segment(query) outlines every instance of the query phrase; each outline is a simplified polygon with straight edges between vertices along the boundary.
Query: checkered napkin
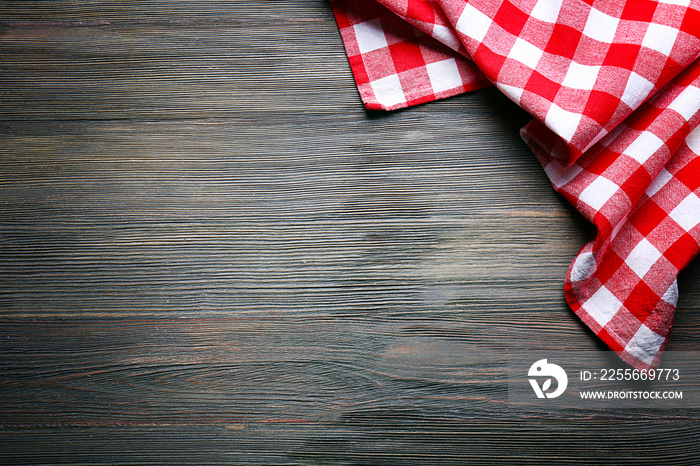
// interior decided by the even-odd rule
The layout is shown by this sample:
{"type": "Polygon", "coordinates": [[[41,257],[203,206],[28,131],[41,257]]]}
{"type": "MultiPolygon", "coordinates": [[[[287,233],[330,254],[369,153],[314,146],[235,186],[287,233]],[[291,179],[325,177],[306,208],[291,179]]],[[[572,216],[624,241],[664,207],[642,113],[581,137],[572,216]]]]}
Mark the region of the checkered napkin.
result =
{"type": "Polygon", "coordinates": [[[658,366],[667,341],[678,297],[677,274],[698,254],[700,241],[700,0],[630,1],[625,2],[541,0],[331,0],[362,100],[368,108],[391,110],[461,93],[493,84],[535,118],[520,133],[542,165],[554,188],[596,226],[596,234],[580,251],[567,273],[565,288],[568,303],[583,322],[626,361],[639,369],[658,366]]]}

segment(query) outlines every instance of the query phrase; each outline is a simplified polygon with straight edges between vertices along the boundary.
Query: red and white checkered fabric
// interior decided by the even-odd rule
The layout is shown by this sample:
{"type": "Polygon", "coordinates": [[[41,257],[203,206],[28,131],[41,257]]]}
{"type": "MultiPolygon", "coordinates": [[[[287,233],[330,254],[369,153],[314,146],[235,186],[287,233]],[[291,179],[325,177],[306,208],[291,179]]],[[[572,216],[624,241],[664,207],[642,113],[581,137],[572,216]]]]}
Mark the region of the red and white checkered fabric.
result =
{"type": "Polygon", "coordinates": [[[536,118],[520,132],[544,168],[554,187],[598,228],[595,237],[583,247],[569,269],[565,288],[568,302],[577,315],[623,359],[638,368],[657,367],[671,328],[678,294],[676,275],[700,250],[700,128],[700,0],[631,0],[626,2],[542,0],[332,0],[333,7],[363,101],[370,108],[391,110],[483,87],[490,82],[536,118]]]}
{"type": "MultiPolygon", "coordinates": [[[[486,87],[491,84],[471,60],[413,26],[373,0],[351,0],[347,2],[334,2],[333,6],[356,82],[363,101],[369,110],[393,110],[486,87]]],[[[458,48],[460,43],[452,29],[441,25],[452,37],[450,44],[458,48]]],[[[462,47],[460,52],[467,53],[462,47]]]]}

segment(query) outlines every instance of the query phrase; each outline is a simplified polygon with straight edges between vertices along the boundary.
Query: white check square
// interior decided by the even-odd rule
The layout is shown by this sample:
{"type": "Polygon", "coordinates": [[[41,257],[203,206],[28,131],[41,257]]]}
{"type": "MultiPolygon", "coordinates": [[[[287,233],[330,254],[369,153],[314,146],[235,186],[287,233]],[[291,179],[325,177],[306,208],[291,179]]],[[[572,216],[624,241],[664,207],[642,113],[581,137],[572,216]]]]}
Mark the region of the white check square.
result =
{"type": "Polygon", "coordinates": [[[370,52],[388,46],[384,31],[379,20],[375,18],[375,20],[366,21],[353,26],[358,46],[362,54],[370,52]]]}
{"type": "Polygon", "coordinates": [[[612,43],[619,23],[619,19],[608,15],[594,8],[591,8],[583,33],[587,36],[598,41],[606,43],[612,43]]]}
{"type": "Polygon", "coordinates": [[[612,319],[622,306],[622,304],[605,286],[601,286],[582,306],[585,311],[602,327],[603,327],[612,319]]]}
{"type": "Polygon", "coordinates": [[[471,5],[467,4],[455,25],[456,30],[478,42],[483,41],[492,23],[492,19],[471,5]]]}
{"type": "Polygon", "coordinates": [[[426,67],[430,82],[434,92],[440,92],[463,86],[463,81],[459,72],[456,62],[454,58],[449,59],[427,64],[426,67]]]}
{"type": "Polygon", "coordinates": [[[626,352],[648,365],[652,363],[665,339],[644,325],[643,324],[628,343],[625,349],[626,352]]]}
{"type": "Polygon", "coordinates": [[[597,176],[594,181],[583,190],[579,197],[580,200],[596,210],[599,211],[604,204],[618,191],[619,186],[613,182],[602,176],[597,176]]]}
{"type": "Polygon", "coordinates": [[[664,294],[662,298],[664,301],[674,306],[677,304],[678,297],[679,295],[679,291],[678,287],[677,280],[674,281],[664,294]]]}
{"type": "Polygon", "coordinates": [[[568,142],[570,142],[578,128],[581,118],[581,114],[570,112],[563,109],[555,104],[552,104],[549,109],[545,121],[545,125],[551,129],[557,134],[568,142]]]}
{"type": "Polygon", "coordinates": [[[570,272],[570,278],[572,282],[588,279],[597,269],[595,258],[591,252],[586,252],[578,255],[574,263],[572,264],[570,272]]]}
{"type": "Polygon", "coordinates": [[[643,131],[622,153],[636,159],[640,164],[644,164],[648,159],[662,147],[666,144],[655,135],[648,131],[643,131]]]}
{"type": "Polygon", "coordinates": [[[621,100],[631,108],[635,109],[646,99],[654,87],[654,84],[635,72],[631,72],[624,91],[621,100]]]}
{"type": "Polygon", "coordinates": [[[662,255],[646,238],[643,238],[631,252],[625,260],[625,263],[642,279],[646,274],[662,255]]]}
{"type": "Polygon", "coordinates": [[[508,58],[514,59],[524,64],[533,70],[536,69],[538,63],[543,53],[541,49],[526,41],[520,38],[517,38],[511,50],[508,55],[508,58]]]}
{"type": "Polygon", "coordinates": [[[679,31],[675,28],[658,24],[650,23],[641,45],[647,47],[662,53],[668,57],[675,43],[679,31]]]}
{"type": "Polygon", "coordinates": [[[693,86],[689,86],[679,94],[668,107],[669,108],[674,110],[683,116],[686,120],[690,120],[700,108],[700,89],[693,86]]]}
{"type": "Polygon", "coordinates": [[[434,24],[432,32],[432,36],[442,43],[455,50],[459,50],[460,43],[459,39],[456,35],[452,29],[442,25],[434,24]]]}
{"type": "Polygon", "coordinates": [[[669,216],[685,230],[689,231],[700,223],[700,198],[693,193],[691,193],[670,212],[669,216]]]}
{"type": "Polygon", "coordinates": [[[599,66],[593,66],[583,65],[572,61],[567,71],[567,73],[562,83],[565,86],[576,89],[593,89],[601,67],[599,66]]]}
{"type": "Polygon", "coordinates": [[[563,0],[538,0],[535,6],[532,10],[530,14],[532,17],[548,23],[553,23],[557,20],[563,0]]]}
{"type": "Polygon", "coordinates": [[[400,82],[398,75],[394,74],[381,79],[375,80],[370,83],[376,98],[382,105],[389,107],[406,102],[405,95],[400,82]]]}

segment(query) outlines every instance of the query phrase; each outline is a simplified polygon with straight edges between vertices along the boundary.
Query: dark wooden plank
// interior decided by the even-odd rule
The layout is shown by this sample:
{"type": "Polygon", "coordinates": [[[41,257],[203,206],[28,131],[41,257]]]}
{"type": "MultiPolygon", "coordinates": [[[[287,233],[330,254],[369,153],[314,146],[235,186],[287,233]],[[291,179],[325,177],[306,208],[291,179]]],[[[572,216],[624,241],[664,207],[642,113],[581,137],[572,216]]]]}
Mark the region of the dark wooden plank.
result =
{"type": "MultiPolygon", "coordinates": [[[[470,294],[481,308],[497,307],[511,313],[522,298],[539,309],[544,291],[564,310],[560,284],[569,261],[585,237],[571,210],[552,195],[539,167],[513,132],[500,126],[495,114],[477,133],[466,129],[449,136],[445,120],[406,112],[388,120],[370,121],[358,110],[345,123],[316,135],[314,128],[327,127],[323,120],[309,115],[303,122],[289,122],[284,115],[260,123],[247,120],[135,124],[131,122],[62,122],[42,125],[39,135],[34,123],[11,122],[2,148],[5,208],[0,215],[8,248],[5,264],[5,311],[127,310],[185,312],[194,304],[200,312],[242,310],[262,312],[318,309],[354,314],[381,309],[384,314],[424,312],[427,301],[450,303],[456,311],[470,294]],[[509,305],[500,297],[486,301],[478,296],[496,289],[511,295],[509,305]],[[514,250],[521,252],[520,267],[512,267],[507,259],[514,250]],[[542,230],[553,220],[563,226],[542,238],[542,230]],[[521,184],[512,187],[502,181],[519,172],[521,184]],[[541,274],[541,257],[551,258],[548,275],[541,274]],[[357,148],[358,141],[377,147],[378,154],[357,148]],[[353,127],[355,138],[344,141],[343,128],[353,127]],[[511,148],[511,158],[497,157],[503,146],[511,148]],[[465,140],[468,146],[483,148],[464,155],[465,140]],[[508,226],[514,223],[523,225],[515,234],[508,226]],[[532,191],[541,192],[539,197],[523,196],[532,191]],[[459,288],[468,294],[459,299],[459,288]]],[[[485,112],[494,103],[483,96],[472,96],[485,112]]],[[[457,113],[448,119],[457,126],[461,119],[457,113]]]]}
{"type": "MultiPolygon", "coordinates": [[[[391,113],[367,112],[361,107],[328,3],[321,1],[162,2],[3,2],[0,6],[0,203],[0,461],[9,464],[462,464],[466,462],[581,463],[698,462],[698,411],[515,412],[506,402],[505,351],[603,348],[566,307],[561,284],[569,262],[592,231],[574,210],[552,192],[541,169],[516,133],[528,117],[492,89],[391,113]]],[[[700,339],[700,267],[696,262],[680,276],[681,297],[669,350],[697,350],[700,339]]]]}
{"type": "Polygon", "coordinates": [[[97,2],[85,7],[64,9],[53,2],[37,2],[27,9],[25,2],[4,2],[0,11],[2,34],[0,61],[4,64],[0,90],[3,100],[2,119],[197,118],[288,112],[316,112],[333,114],[357,105],[356,92],[334,92],[341,84],[350,89],[353,81],[344,58],[337,28],[325,2],[316,0],[305,2],[277,2],[235,1],[224,7],[205,2],[190,2],[182,6],[172,6],[173,2],[145,2],[140,6],[113,6],[114,2],[97,2]]]}
{"type": "MultiPolygon", "coordinates": [[[[508,404],[508,351],[554,350],[553,335],[537,334],[541,344],[524,348],[516,333],[495,323],[488,334],[483,326],[469,324],[467,319],[451,322],[423,319],[328,318],[316,314],[303,317],[255,317],[242,315],[227,317],[159,319],[80,319],[2,323],[3,391],[0,406],[4,428],[50,427],[159,426],[191,424],[210,425],[277,423],[313,423],[334,421],[413,420],[429,423],[462,422],[478,419],[513,422],[513,418],[527,415],[564,419],[586,419],[595,415],[634,419],[640,417],[698,419],[700,411],[693,408],[649,412],[613,406],[597,409],[552,411],[545,405],[517,408],[508,404]]],[[[690,390],[693,381],[684,379],[673,388],[690,390]]],[[[574,341],[577,334],[564,336],[574,341]]],[[[517,320],[507,326],[518,326],[517,320]]]]}
{"type": "Polygon", "coordinates": [[[106,464],[109,458],[116,458],[115,464],[182,465],[205,464],[263,464],[316,465],[341,464],[378,465],[417,464],[446,465],[515,463],[520,464],[638,464],[655,463],[673,465],[692,464],[695,457],[696,421],[682,421],[597,419],[583,420],[573,423],[551,420],[532,429],[532,423],[475,421],[461,423],[445,422],[440,426],[418,422],[389,422],[375,419],[370,422],[353,422],[308,425],[288,423],[236,424],[221,426],[121,427],[108,429],[84,428],[21,430],[6,430],[8,435],[24,439],[22,443],[2,444],[7,459],[19,462],[30,458],[34,464],[106,464]],[[668,438],[663,444],[659,440],[659,432],[665,432],[668,438]],[[167,454],[163,450],[163,444],[168,444],[167,454]]]}

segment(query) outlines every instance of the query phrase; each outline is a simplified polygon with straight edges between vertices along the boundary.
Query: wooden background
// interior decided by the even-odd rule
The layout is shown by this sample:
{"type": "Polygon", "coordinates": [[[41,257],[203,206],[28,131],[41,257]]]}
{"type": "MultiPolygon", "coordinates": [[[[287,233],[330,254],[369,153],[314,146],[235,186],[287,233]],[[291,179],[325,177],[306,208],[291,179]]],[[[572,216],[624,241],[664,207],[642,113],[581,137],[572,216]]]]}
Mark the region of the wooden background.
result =
{"type": "MultiPolygon", "coordinates": [[[[553,190],[516,131],[529,118],[492,89],[392,113],[366,112],[360,102],[329,6],[325,0],[124,2],[96,1],[3,1],[0,11],[0,461],[10,464],[461,464],[469,462],[576,463],[636,462],[697,463],[700,459],[698,411],[519,412],[508,406],[505,364],[508,352],[603,348],[566,306],[562,284],[569,263],[592,230],[553,190]]],[[[700,267],[697,262],[680,276],[681,296],[669,350],[697,350],[700,333],[700,267]]]]}

